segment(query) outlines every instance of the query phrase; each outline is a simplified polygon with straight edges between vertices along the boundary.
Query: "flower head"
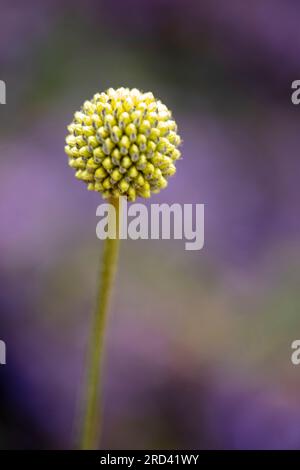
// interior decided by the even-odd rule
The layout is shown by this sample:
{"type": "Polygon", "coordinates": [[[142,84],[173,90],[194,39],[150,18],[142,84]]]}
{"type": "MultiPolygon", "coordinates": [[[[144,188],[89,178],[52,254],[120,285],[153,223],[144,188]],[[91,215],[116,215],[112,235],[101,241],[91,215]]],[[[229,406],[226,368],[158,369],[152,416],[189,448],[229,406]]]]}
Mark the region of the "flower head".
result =
{"type": "Polygon", "coordinates": [[[177,126],[168,108],[160,101],[155,99],[152,93],[143,93],[136,89],[120,88],[115,90],[111,88],[105,92],[98,93],[89,101],[85,101],[80,111],[75,113],[73,121],[68,127],[69,134],[66,139],[65,151],[69,157],[69,165],[76,170],[75,176],[86,183],[88,189],[101,193],[104,198],[125,196],[132,202],[138,197],[148,198],[153,193],[157,193],[162,189],[166,187],[168,178],[176,173],[175,161],[180,158],[180,152],[177,148],[180,144],[181,140],[177,133],[177,126]]]}

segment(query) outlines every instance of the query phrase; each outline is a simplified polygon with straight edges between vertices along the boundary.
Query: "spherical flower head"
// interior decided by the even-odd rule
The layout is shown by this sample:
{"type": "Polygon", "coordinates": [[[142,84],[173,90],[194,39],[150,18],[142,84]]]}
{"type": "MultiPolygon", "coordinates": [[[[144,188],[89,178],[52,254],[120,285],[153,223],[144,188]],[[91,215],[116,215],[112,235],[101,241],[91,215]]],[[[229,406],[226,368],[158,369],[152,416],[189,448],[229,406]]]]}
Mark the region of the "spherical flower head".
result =
{"type": "Polygon", "coordinates": [[[177,126],[168,108],[153,96],[152,92],[144,93],[136,89],[121,88],[115,89],[110,88],[106,92],[98,93],[89,101],[85,101],[80,111],[75,113],[73,121],[68,127],[69,134],[66,139],[66,145],[65,150],[69,158],[69,164],[75,171],[75,176],[86,183],[88,189],[101,193],[104,198],[126,196],[128,200],[133,201],[138,197],[148,198],[153,193],[157,193],[167,186],[168,178],[176,173],[175,163],[180,157],[179,147],[181,140],[177,132],[177,126]]]}

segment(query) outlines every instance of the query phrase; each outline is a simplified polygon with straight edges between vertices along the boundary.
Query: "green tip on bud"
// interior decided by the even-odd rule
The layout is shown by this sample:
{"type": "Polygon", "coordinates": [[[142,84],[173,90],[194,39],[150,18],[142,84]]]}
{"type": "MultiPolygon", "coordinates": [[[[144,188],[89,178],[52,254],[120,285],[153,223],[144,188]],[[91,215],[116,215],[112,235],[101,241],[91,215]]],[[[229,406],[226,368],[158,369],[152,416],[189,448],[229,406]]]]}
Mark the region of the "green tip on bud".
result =
{"type": "Polygon", "coordinates": [[[176,171],[175,162],[181,157],[178,148],[182,141],[177,133],[177,126],[168,108],[159,101],[155,99],[152,93],[143,93],[136,89],[121,88],[117,89],[110,88],[104,93],[98,93],[89,101],[85,101],[80,111],[75,113],[73,121],[68,127],[69,134],[66,138],[65,151],[69,159],[69,166],[74,169],[76,178],[85,182],[88,190],[99,192],[104,198],[126,196],[128,200],[133,201],[138,197],[146,198],[166,187],[168,178],[174,175],[176,171]]]}

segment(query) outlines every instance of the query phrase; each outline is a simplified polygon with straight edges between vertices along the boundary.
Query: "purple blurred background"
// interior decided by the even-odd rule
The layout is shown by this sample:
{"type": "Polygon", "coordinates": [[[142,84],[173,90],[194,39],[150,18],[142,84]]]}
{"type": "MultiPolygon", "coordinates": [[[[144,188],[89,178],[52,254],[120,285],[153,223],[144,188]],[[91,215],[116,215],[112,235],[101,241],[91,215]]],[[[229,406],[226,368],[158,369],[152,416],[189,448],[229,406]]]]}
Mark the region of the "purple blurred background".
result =
{"type": "Polygon", "coordinates": [[[112,449],[191,449],[300,449],[300,369],[291,364],[291,342],[300,337],[300,254],[299,180],[300,108],[291,104],[291,82],[300,78],[300,4],[292,0],[217,1],[165,0],[10,1],[2,0],[0,22],[0,78],[7,83],[7,105],[0,105],[0,213],[2,222],[0,235],[1,319],[0,338],[7,343],[7,366],[0,366],[0,447],[6,449],[24,448],[47,449],[74,447],[87,341],[102,245],[95,235],[97,205],[101,202],[98,195],[86,191],[74,178],[63,149],[66,126],[83,100],[108,87],[128,86],[152,91],[172,109],[184,142],[178,170],[167,189],[153,198],[152,202],[205,203],[205,248],[198,252],[185,251],[181,241],[124,241],[107,339],[104,385],[105,395],[105,417],[102,447],[112,449]]]}

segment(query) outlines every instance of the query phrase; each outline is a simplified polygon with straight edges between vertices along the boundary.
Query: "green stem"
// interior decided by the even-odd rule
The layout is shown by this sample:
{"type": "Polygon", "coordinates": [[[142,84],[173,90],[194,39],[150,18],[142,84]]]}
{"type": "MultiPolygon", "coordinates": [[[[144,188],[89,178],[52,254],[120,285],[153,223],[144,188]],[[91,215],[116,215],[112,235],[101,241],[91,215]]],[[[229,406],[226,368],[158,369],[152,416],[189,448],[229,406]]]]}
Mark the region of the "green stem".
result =
{"type": "Polygon", "coordinates": [[[119,247],[119,209],[120,199],[112,198],[108,201],[114,206],[116,215],[116,238],[107,238],[105,241],[98,291],[89,347],[87,386],[87,390],[86,394],[80,448],[83,449],[96,449],[102,422],[102,405],[101,392],[99,385],[102,387],[101,380],[102,375],[103,355],[105,330],[110,298],[114,281],[117,263],[119,247]]]}

